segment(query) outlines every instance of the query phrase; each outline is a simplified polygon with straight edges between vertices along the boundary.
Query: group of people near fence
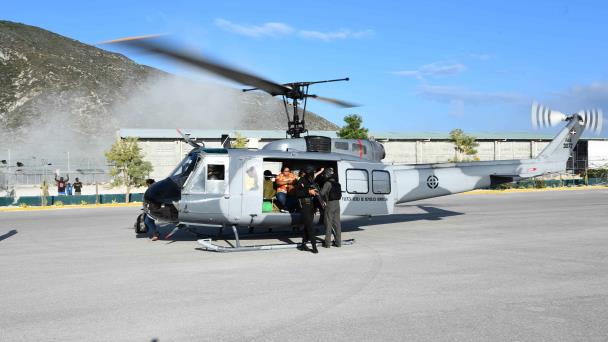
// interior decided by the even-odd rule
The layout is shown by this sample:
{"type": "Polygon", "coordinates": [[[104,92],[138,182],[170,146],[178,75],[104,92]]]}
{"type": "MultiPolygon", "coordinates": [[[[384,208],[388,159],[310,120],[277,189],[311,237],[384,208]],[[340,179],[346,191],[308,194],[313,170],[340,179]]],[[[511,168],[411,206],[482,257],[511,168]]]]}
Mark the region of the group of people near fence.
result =
{"type": "Polygon", "coordinates": [[[75,182],[73,184],[69,182],[69,176],[68,174],[64,180],[63,176],[60,177],[56,175],[55,180],[57,187],[58,195],[65,195],[69,196],[76,195],[81,195],[82,191],[82,187],[83,185],[81,181],[80,181],[78,177],[75,178],[75,182]]]}

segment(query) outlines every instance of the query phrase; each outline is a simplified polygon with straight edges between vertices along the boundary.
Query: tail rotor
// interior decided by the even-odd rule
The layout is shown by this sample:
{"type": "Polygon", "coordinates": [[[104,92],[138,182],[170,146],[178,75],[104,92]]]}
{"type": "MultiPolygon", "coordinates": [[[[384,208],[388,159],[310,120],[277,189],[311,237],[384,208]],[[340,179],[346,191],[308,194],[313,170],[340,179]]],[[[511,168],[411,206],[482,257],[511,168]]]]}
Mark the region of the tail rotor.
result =
{"type": "Polygon", "coordinates": [[[587,130],[592,131],[597,135],[601,134],[603,123],[603,115],[602,110],[598,109],[593,109],[591,110],[582,110],[577,113],[583,121],[584,125],[587,130]]]}
{"type": "Polygon", "coordinates": [[[533,128],[536,129],[551,127],[556,125],[561,122],[569,120],[578,115],[578,118],[585,129],[593,132],[597,135],[601,134],[603,123],[603,114],[600,109],[582,110],[572,115],[567,115],[561,112],[553,110],[538,103],[534,102],[531,109],[531,120],[533,128]]]}

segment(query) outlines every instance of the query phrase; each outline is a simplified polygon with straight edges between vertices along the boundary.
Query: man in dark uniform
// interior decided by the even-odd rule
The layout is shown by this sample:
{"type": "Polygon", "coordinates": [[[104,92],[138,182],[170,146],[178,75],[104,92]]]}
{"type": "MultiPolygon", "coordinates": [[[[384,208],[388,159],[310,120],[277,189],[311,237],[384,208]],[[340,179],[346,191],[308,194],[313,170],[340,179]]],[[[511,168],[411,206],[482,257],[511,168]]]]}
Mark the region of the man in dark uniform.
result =
{"type": "Polygon", "coordinates": [[[301,210],[300,209],[300,214],[303,226],[304,225],[302,241],[300,248],[300,250],[307,251],[309,250],[306,244],[310,241],[312,246],[312,253],[318,253],[316,245],[316,238],[313,233],[314,207],[314,197],[318,195],[318,191],[314,188],[319,188],[314,184],[315,171],[313,166],[309,165],[304,170],[305,174],[297,182],[295,188],[296,195],[299,201],[301,210]]]}
{"type": "Polygon", "coordinates": [[[334,238],[334,243],[336,247],[341,247],[341,234],[340,211],[341,187],[333,168],[327,168],[324,173],[326,180],[321,189],[320,193],[325,201],[326,205],[324,209],[324,222],[326,229],[325,242],[324,246],[328,249],[331,245],[331,237],[333,232],[334,238]]]}

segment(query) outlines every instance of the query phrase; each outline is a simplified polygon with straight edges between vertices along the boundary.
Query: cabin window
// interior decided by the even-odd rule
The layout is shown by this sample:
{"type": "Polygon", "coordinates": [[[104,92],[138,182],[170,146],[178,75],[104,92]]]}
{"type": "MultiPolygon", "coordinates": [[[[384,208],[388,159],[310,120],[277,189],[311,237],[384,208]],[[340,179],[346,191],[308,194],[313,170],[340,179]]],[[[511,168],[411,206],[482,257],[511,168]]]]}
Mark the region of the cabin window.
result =
{"type": "Polygon", "coordinates": [[[390,177],[390,173],[386,171],[380,170],[373,170],[372,173],[372,190],[374,194],[390,194],[391,190],[390,177]]]}
{"type": "Polygon", "coordinates": [[[246,191],[257,191],[259,188],[259,174],[257,168],[253,165],[251,166],[250,166],[246,169],[244,183],[243,183],[245,192],[246,191]]]}
{"type": "Polygon", "coordinates": [[[339,150],[343,150],[348,151],[349,147],[348,142],[335,142],[334,145],[335,149],[339,150]]]}
{"type": "Polygon", "coordinates": [[[365,194],[369,192],[369,188],[368,183],[369,176],[367,170],[361,169],[346,169],[346,188],[348,193],[357,194],[365,194]]]}
{"type": "Polygon", "coordinates": [[[363,154],[367,154],[367,148],[365,145],[357,143],[353,143],[352,146],[352,151],[356,153],[360,153],[362,148],[363,151],[363,154]]]}

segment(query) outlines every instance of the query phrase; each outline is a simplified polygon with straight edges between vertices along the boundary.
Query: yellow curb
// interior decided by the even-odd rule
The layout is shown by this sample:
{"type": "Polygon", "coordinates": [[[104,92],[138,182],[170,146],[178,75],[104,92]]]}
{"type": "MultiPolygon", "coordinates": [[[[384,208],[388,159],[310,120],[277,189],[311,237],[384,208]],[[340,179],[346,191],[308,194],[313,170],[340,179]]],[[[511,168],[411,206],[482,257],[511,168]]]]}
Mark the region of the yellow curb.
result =
{"type": "Polygon", "coordinates": [[[494,190],[481,190],[483,189],[469,191],[461,194],[467,195],[490,194],[518,193],[533,192],[559,191],[569,191],[592,190],[604,190],[608,189],[608,187],[600,185],[595,186],[590,186],[568,187],[559,187],[537,188],[514,189],[494,190]]]}
{"type": "Polygon", "coordinates": [[[102,204],[72,205],[50,206],[39,206],[17,207],[0,207],[0,212],[23,211],[43,211],[47,210],[68,209],[93,208],[116,207],[135,207],[142,206],[142,202],[132,202],[128,203],[114,203],[102,204]]]}

